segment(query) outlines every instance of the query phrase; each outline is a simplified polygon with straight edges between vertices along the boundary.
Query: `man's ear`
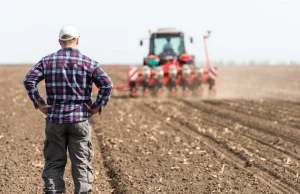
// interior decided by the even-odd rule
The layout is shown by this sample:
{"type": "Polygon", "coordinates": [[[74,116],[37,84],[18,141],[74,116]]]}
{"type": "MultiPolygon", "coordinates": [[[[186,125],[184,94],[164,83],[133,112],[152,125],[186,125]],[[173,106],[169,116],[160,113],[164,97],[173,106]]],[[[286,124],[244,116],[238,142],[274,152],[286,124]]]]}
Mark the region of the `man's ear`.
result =
{"type": "Polygon", "coordinates": [[[79,43],[79,38],[77,38],[76,41],[76,45],[80,44],[79,43]]]}
{"type": "Polygon", "coordinates": [[[62,46],[62,41],[60,40],[58,40],[60,45],[62,46]]]}

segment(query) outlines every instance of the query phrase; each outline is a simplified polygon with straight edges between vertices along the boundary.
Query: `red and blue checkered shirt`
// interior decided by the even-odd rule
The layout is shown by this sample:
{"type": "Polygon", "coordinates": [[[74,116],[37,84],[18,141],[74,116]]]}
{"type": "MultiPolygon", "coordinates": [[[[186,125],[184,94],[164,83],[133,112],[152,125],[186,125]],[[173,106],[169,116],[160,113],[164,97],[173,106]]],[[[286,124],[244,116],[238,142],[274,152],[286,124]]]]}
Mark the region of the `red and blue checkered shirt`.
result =
{"type": "Polygon", "coordinates": [[[37,110],[38,106],[35,100],[39,101],[42,105],[47,105],[40,95],[38,90],[37,85],[41,80],[45,79],[46,92],[47,96],[47,104],[53,106],[47,110],[49,111],[47,115],[49,120],[54,123],[72,123],[87,120],[90,116],[90,112],[88,108],[84,103],[88,104],[93,109],[100,106],[104,107],[109,100],[112,92],[113,84],[111,80],[108,76],[102,69],[97,62],[80,53],[77,49],[69,48],[62,48],[57,52],[45,57],[34,66],[25,77],[24,81],[24,85],[29,96],[37,110]],[[96,101],[92,104],[92,88],[93,82],[99,89],[98,95],[96,101]]]}

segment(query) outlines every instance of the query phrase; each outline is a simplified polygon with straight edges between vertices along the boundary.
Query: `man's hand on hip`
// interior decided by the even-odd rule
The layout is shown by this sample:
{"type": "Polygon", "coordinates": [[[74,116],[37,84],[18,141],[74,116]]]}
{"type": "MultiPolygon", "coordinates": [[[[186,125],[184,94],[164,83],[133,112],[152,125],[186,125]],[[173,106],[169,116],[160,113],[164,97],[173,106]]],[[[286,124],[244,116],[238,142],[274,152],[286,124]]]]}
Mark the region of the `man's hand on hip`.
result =
{"type": "Polygon", "coordinates": [[[98,113],[99,113],[99,116],[102,112],[102,108],[104,107],[100,106],[96,107],[98,108],[91,109],[91,108],[88,104],[84,103],[90,112],[91,115],[89,116],[92,116],[98,113]]]}
{"type": "Polygon", "coordinates": [[[43,114],[47,115],[48,109],[52,107],[53,106],[47,105],[43,105],[38,101],[36,100],[37,105],[38,103],[38,108],[43,114]]]}

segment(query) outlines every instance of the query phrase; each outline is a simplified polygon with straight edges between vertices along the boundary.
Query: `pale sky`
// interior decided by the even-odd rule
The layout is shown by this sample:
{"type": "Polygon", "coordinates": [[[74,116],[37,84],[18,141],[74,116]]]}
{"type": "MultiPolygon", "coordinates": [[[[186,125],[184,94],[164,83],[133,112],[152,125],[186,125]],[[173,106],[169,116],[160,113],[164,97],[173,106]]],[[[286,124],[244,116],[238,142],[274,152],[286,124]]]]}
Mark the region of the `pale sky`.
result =
{"type": "Polygon", "coordinates": [[[36,63],[44,56],[54,52],[60,48],[57,40],[60,28],[65,25],[72,25],[77,28],[81,36],[79,50],[84,54],[104,64],[111,63],[125,64],[136,63],[141,63],[143,57],[147,55],[148,45],[146,41],[143,47],[139,46],[139,39],[148,36],[148,28],[155,30],[161,27],[175,27],[185,32],[187,36],[193,36],[195,44],[186,43],[188,53],[196,54],[196,61],[204,60],[203,40],[202,36],[208,29],[213,31],[208,44],[211,60],[279,60],[283,61],[296,60],[300,61],[300,0],[153,0],[149,1],[143,0],[80,0],[53,0],[49,1],[35,0],[2,0],[0,7],[0,34],[0,57],[0,63],[36,63]]]}

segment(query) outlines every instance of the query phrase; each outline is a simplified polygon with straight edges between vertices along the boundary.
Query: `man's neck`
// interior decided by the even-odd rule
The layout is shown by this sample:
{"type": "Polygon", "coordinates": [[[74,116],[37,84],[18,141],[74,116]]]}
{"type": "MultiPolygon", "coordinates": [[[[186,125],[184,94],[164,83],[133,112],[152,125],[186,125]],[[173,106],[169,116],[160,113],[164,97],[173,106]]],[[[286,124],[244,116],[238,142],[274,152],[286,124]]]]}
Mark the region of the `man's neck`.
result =
{"type": "Polygon", "coordinates": [[[77,49],[77,46],[73,46],[71,45],[69,46],[63,46],[62,49],[68,48],[77,49]]]}

